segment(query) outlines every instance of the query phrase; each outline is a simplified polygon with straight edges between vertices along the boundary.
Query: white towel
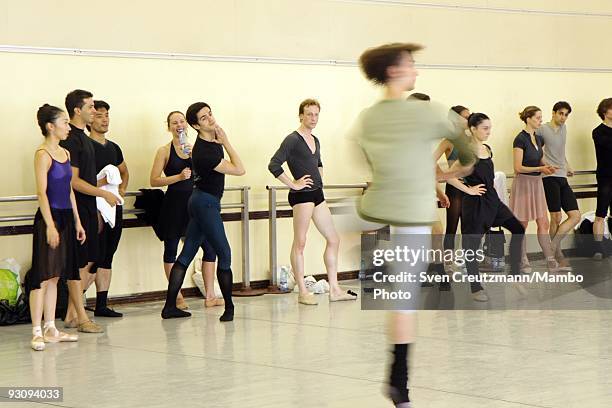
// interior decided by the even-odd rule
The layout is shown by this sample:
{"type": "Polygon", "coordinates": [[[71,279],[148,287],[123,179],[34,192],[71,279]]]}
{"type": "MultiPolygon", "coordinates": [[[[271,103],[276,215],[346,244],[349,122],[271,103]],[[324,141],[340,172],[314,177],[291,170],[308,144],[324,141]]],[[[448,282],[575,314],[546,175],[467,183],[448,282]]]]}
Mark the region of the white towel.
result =
{"type": "Polygon", "coordinates": [[[505,173],[501,171],[496,171],[494,181],[494,187],[501,201],[506,205],[508,205],[507,183],[507,179],[505,173]]]}
{"type": "MultiPolygon", "coordinates": [[[[97,180],[100,180],[106,177],[108,184],[99,188],[110,192],[117,196],[120,200],[120,205],[124,205],[124,201],[119,192],[119,186],[122,182],[119,170],[115,165],[107,165],[97,174],[97,180]]],[[[115,207],[110,205],[103,197],[96,197],[96,203],[98,211],[101,213],[103,219],[114,229],[115,223],[116,211],[115,207]]]]}

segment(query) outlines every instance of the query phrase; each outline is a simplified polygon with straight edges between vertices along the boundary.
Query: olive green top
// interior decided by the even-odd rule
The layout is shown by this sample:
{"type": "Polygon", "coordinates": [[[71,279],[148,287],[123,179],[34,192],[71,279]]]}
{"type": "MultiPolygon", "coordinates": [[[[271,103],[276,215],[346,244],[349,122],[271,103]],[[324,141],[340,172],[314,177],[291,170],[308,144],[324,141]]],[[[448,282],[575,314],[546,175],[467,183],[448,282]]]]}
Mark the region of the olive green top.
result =
{"type": "Polygon", "coordinates": [[[452,140],[462,164],[471,163],[475,156],[466,138],[458,136],[464,135],[464,130],[460,123],[460,117],[434,102],[398,100],[381,100],[361,113],[355,129],[355,137],[364,154],[371,171],[371,183],[361,199],[358,209],[360,215],[367,220],[386,223],[392,225],[420,225],[432,223],[438,220],[436,213],[435,178],[435,164],[433,158],[433,142],[443,138],[452,140]]]}

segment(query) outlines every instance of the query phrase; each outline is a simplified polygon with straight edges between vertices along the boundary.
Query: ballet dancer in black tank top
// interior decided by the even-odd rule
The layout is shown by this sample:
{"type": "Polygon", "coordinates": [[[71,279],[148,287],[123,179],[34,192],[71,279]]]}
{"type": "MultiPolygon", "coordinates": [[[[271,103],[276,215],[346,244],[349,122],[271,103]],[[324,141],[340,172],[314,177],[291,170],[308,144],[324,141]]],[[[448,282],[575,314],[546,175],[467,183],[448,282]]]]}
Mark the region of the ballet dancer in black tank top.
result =
{"type": "MultiPolygon", "coordinates": [[[[491,148],[483,142],[489,138],[491,131],[491,121],[484,113],[473,113],[468,120],[468,126],[478,153],[479,160],[475,166],[472,173],[464,178],[464,184],[471,187],[481,185],[486,191],[481,195],[464,195],[462,203],[462,221],[461,226],[463,246],[465,250],[471,250],[475,251],[479,248],[482,236],[492,227],[501,226],[510,231],[512,235],[510,243],[511,273],[517,276],[520,272],[521,250],[525,229],[509,209],[500,199],[494,187],[494,168],[491,148]]],[[[484,302],[488,301],[488,296],[479,282],[470,282],[473,300],[484,302]]],[[[479,268],[477,260],[467,262],[468,275],[479,276],[479,268]]],[[[515,288],[524,296],[525,288],[519,284],[514,284],[515,288]]],[[[456,188],[461,188],[459,179],[449,180],[456,188]]]]}

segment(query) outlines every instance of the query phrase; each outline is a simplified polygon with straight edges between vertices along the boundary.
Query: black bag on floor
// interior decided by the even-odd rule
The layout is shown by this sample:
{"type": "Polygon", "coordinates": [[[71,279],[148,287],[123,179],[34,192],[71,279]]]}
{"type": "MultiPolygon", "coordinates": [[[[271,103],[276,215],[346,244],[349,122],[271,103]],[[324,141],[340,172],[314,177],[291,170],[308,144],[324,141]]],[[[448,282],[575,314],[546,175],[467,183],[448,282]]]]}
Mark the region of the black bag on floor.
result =
{"type": "Polygon", "coordinates": [[[0,300],[0,326],[27,323],[31,322],[28,301],[26,296],[23,292],[17,300],[16,304],[13,306],[9,305],[8,300],[0,300]]]}
{"type": "MultiPolygon", "coordinates": [[[[575,237],[576,255],[580,257],[592,257],[595,252],[595,243],[593,235],[593,224],[589,219],[584,219],[576,230],[574,235],[575,237]]],[[[610,256],[612,253],[612,240],[604,238],[602,242],[602,248],[605,256],[610,256]]],[[[612,218],[608,218],[607,220],[609,227],[612,227],[612,218]]]]}
{"type": "Polygon", "coordinates": [[[593,224],[589,219],[584,219],[576,230],[574,235],[575,237],[576,255],[579,257],[593,257],[595,250],[594,246],[593,229],[593,224]]]}

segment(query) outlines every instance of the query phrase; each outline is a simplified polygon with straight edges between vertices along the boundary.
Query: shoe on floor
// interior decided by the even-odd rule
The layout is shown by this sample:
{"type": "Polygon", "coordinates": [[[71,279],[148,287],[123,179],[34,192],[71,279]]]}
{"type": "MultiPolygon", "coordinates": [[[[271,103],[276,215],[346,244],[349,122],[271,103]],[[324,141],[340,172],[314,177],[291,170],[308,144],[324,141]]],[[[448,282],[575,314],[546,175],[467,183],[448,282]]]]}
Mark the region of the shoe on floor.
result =
{"type": "Polygon", "coordinates": [[[188,310],[189,308],[188,304],[184,301],[181,303],[177,303],[177,308],[180,310],[188,310]]]}
{"type": "Polygon", "coordinates": [[[105,317],[116,318],[123,317],[123,313],[117,312],[110,308],[106,307],[106,308],[99,310],[94,311],[94,316],[99,317],[105,317]]]}
{"type": "Polygon", "coordinates": [[[314,295],[310,293],[304,295],[300,294],[298,296],[298,303],[306,305],[317,305],[318,303],[314,295]]]}
{"type": "Polygon", "coordinates": [[[47,343],[70,342],[74,342],[78,341],[78,335],[62,332],[55,328],[56,329],[47,328],[44,332],[44,342],[47,343]]]}
{"type": "Polygon", "coordinates": [[[224,300],[220,298],[216,298],[212,299],[205,299],[205,307],[207,307],[224,306],[225,304],[224,300]]]}
{"type": "Polygon", "coordinates": [[[488,295],[486,293],[483,289],[479,290],[479,291],[472,293],[472,297],[474,301],[483,302],[487,302],[489,299],[488,295]]]}
{"type": "Polygon", "coordinates": [[[412,408],[411,402],[409,401],[408,394],[408,390],[406,390],[406,394],[404,394],[396,388],[392,386],[387,386],[387,392],[386,390],[387,397],[391,399],[394,404],[395,408],[412,408]],[[404,400],[408,399],[408,401],[404,400]]]}
{"type": "Polygon", "coordinates": [[[87,321],[78,325],[78,330],[79,332],[88,333],[103,333],[104,331],[101,326],[95,323],[90,320],[87,321]]]}
{"type": "Polygon", "coordinates": [[[598,261],[602,261],[603,259],[603,254],[600,252],[596,252],[593,257],[593,260],[598,261]]]}
{"type": "Polygon", "coordinates": [[[34,336],[31,341],[31,348],[36,351],[43,351],[45,348],[45,343],[43,337],[38,336],[34,336]]]}
{"type": "Polygon", "coordinates": [[[356,294],[354,294],[354,292],[347,291],[342,293],[338,295],[333,295],[330,291],[329,297],[329,301],[332,302],[345,301],[349,301],[356,300],[357,298],[356,294]]]}

